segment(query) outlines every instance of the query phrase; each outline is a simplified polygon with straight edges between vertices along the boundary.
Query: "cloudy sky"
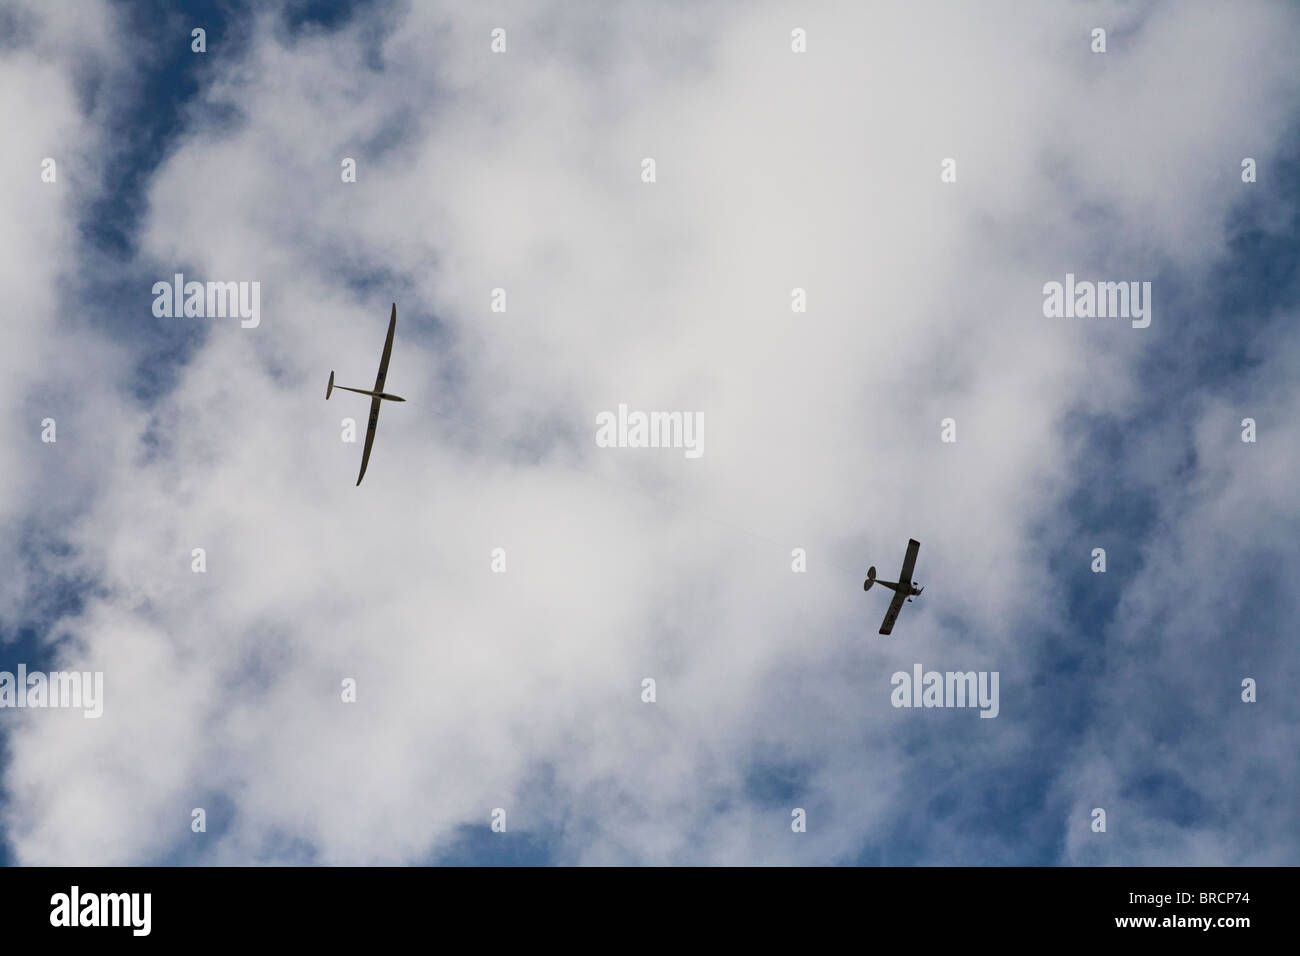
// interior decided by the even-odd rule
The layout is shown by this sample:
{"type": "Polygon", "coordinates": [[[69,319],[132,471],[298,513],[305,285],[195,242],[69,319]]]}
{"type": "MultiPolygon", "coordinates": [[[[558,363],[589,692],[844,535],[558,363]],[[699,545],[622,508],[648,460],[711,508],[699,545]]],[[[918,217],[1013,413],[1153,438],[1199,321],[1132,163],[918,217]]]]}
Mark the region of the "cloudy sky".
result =
{"type": "Polygon", "coordinates": [[[0,281],[5,303],[0,369],[0,669],[102,671],[103,717],[56,709],[0,709],[0,860],[24,864],[262,863],[863,864],[1298,864],[1300,596],[1300,272],[1300,10],[1288,3],[448,3],[111,3],[3,0],[0,16],[0,281]],[[925,670],[999,672],[1000,713],[891,706],[891,674],[925,670]],[[619,407],[701,413],[704,452],[596,446],[596,415],[619,407]],[[1152,321],[1045,317],[1043,286],[1078,279],[1151,282],[1152,321]],[[155,317],[152,286],[173,277],[260,284],[260,320],[155,317]],[[342,419],[366,420],[365,398],[325,390],[326,379],[369,388],[394,300],[399,320],[387,387],[409,401],[385,406],[365,483],[342,419]],[[861,589],[868,564],[892,581],[909,536],[923,542],[914,578],[927,588],[886,639],[876,634],[889,594],[861,589]]]}

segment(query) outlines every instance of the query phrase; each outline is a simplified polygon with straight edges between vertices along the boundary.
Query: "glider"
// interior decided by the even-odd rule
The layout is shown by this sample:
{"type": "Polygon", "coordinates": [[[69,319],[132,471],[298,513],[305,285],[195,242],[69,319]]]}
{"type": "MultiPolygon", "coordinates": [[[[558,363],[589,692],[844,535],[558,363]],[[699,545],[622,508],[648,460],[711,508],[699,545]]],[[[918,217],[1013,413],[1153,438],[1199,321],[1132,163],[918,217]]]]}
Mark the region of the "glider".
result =
{"type": "Polygon", "coordinates": [[[334,386],[334,371],[330,372],[326,397],[327,401],[335,388],[372,396],[371,407],[360,472],[356,483],[358,487],[365,474],[373,443],[381,402],[385,400],[403,402],[404,398],[384,392],[383,389],[390,359],[394,336],[396,316],[396,307],[393,303],[387,335],[376,380],[373,390],[365,390],[343,386],[334,386]]]}
{"type": "Polygon", "coordinates": [[[894,590],[895,594],[888,608],[879,632],[882,635],[889,635],[904,602],[911,602],[914,596],[920,595],[924,588],[917,588],[911,578],[920,545],[915,539],[910,539],[897,583],[876,578],[876,569],[873,565],[868,571],[868,576],[863,585],[864,591],[869,590],[873,584],[877,583],[894,590]]]}

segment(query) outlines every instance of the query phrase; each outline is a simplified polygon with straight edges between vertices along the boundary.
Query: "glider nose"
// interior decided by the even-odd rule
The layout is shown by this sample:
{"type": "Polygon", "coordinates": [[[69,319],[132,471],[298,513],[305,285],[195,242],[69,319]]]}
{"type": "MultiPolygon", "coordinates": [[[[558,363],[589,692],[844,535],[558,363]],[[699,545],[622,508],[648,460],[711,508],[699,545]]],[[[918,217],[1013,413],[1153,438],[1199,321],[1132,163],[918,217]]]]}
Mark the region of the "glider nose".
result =
{"type": "Polygon", "coordinates": [[[864,582],[863,588],[865,592],[870,589],[874,582],[876,577],[876,568],[872,565],[868,571],[867,579],[864,582]]]}

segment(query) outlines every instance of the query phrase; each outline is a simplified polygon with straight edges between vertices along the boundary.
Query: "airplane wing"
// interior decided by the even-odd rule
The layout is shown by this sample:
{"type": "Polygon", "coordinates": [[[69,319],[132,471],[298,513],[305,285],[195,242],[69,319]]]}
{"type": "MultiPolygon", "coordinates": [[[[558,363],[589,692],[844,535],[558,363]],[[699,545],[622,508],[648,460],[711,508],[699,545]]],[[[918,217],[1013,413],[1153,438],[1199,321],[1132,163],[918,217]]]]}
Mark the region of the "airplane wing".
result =
{"type": "Polygon", "coordinates": [[[900,572],[899,583],[908,587],[911,586],[912,575],[920,545],[918,541],[910,538],[905,555],[904,561],[900,572]]]}
{"type": "MultiPolygon", "coordinates": [[[[393,303],[388,330],[374,389],[375,393],[382,393],[390,360],[395,331],[396,307],[393,303]]],[[[373,399],[368,424],[362,462],[357,484],[359,486],[366,470],[376,430],[379,411],[382,400],[376,395],[373,399]]]]}
{"type": "MultiPolygon", "coordinates": [[[[376,392],[382,392],[390,360],[394,336],[396,316],[395,302],[392,307],[389,326],[374,390],[376,392]]],[[[371,429],[373,431],[373,414],[371,429]]]]}
{"type": "MultiPolygon", "coordinates": [[[[879,633],[883,635],[890,635],[896,619],[907,597],[907,593],[901,589],[896,591],[883,620],[879,633]]],[[[909,548],[909,555],[914,556],[909,548]]]]}
{"type": "Polygon", "coordinates": [[[361,466],[357,482],[358,487],[364,476],[368,463],[375,435],[379,411],[382,401],[379,397],[373,397],[372,404],[365,441],[361,466]]]}

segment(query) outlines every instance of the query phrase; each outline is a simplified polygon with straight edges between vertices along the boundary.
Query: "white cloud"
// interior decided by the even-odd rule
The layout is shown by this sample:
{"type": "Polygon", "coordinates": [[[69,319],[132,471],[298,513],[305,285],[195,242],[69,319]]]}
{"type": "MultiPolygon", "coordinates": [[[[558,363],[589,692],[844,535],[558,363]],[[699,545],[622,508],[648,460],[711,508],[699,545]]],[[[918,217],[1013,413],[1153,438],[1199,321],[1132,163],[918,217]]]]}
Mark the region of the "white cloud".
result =
{"type": "MultiPolygon", "coordinates": [[[[792,14],[777,5],[683,7],[666,17],[621,4],[592,24],[570,7],[535,5],[448,15],[419,6],[391,25],[374,70],[361,27],[292,42],[262,19],[245,63],[217,75],[189,114],[190,131],[153,177],[138,264],[199,279],[261,281],[262,326],[203,320],[210,334],[148,420],[163,447],[151,460],[140,449],[146,414],[96,389],[112,415],[115,457],[74,466],[95,472],[97,496],[74,530],[79,557],[107,589],[70,626],[67,666],[93,661],[106,672],[106,716],[93,727],[26,714],[7,777],[10,833],[22,862],[136,863],[207,838],[219,862],[254,859],[277,833],[308,841],[324,863],[418,860],[505,805],[514,830],[563,826],[565,858],[590,862],[760,862],[838,860],[916,800],[901,787],[904,740],[920,735],[993,766],[1027,745],[1013,700],[996,722],[890,708],[888,674],[913,663],[1001,670],[1027,687],[1024,636],[1053,618],[1062,594],[1040,563],[1039,529],[1071,482],[1066,409],[1121,408],[1137,394],[1141,331],[1042,318],[1041,285],[1070,271],[1199,270],[1220,253],[1239,153],[1269,157],[1297,90],[1283,51],[1291,14],[1267,7],[1230,20],[1210,6],[1155,7],[1103,58],[1085,54],[1094,10],[947,7],[941,17],[832,4],[792,14]],[[619,404],[705,413],[706,456],[595,449],[594,415],[619,404]],[[338,441],[340,416],[365,417],[359,396],[320,402],[327,370],[358,386],[374,373],[389,299],[398,298],[399,330],[387,387],[413,401],[384,409],[366,483],[353,488],[360,447],[338,441]],[[790,839],[789,810],[745,801],[746,768],[760,752],[808,765],[812,788],[791,805],[816,806],[808,834],[790,839]],[[886,642],[875,637],[884,600],[859,588],[867,563],[892,573],[909,534],[924,542],[916,577],[933,585],[886,642]],[[230,796],[236,814],[203,839],[188,833],[189,807],[212,791],[230,796]],[[80,794],[111,793],[109,805],[52,796],[51,760],[78,766],[80,794]],[[487,31],[507,25],[511,52],[492,57],[487,31]],[[809,548],[811,574],[790,574],[790,548],[809,548]],[[614,483],[636,485],[688,506],[674,510],[614,483]],[[793,25],[808,27],[809,53],[788,52],[793,25]],[[639,702],[641,677],[658,678],[660,703],[639,702]],[[392,281],[360,293],[346,280],[384,273],[392,281]],[[790,314],[791,287],[808,288],[809,313],[790,314]],[[939,420],[957,418],[958,444],[939,444],[939,420]],[[358,704],[339,703],[339,680],[359,680],[358,704]],[[938,182],[943,157],[959,159],[958,184],[938,182]],[[508,549],[509,573],[489,573],[491,548],[508,549]],[[208,575],[190,574],[189,551],[207,548],[208,575]],[[508,288],[509,313],[489,312],[489,291],[508,288]],[[638,181],[642,156],[659,161],[655,186],[638,181]],[[359,183],[340,183],[342,157],[358,159],[359,183]],[[226,102],[239,107],[238,123],[206,119],[226,102]],[[1192,65],[1222,82],[1182,83],[1192,65]],[[479,422],[469,434],[431,410],[479,422]],[[484,435],[530,445],[540,461],[484,435]],[[551,800],[531,785],[551,772],[551,800]]],[[[138,321],[154,321],[142,286],[138,321]]]]}
{"type": "MultiPolygon", "coordinates": [[[[7,531],[0,539],[0,558],[7,570],[0,585],[0,621],[11,624],[30,589],[40,587],[40,573],[29,568],[21,549],[67,510],[46,479],[62,472],[77,453],[69,448],[69,426],[77,404],[75,391],[98,364],[111,364],[111,349],[59,322],[67,303],[60,291],[76,278],[77,210],[100,193],[105,154],[103,123],[107,102],[94,96],[97,85],[115,72],[110,56],[116,37],[105,4],[60,5],[11,3],[4,13],[5,37],[0,42],[0,120],[7,142],[0,156],[0,287],[5,290],[4,348],[0,352],[0,443],[11,452],[0,472],[0,523],[7,531]],[[56,443],[42,443],[43,419],[54,418],[56,443]],[[41,178],[49,169],[53,183],[41,178]]],[[[79,486],[70,480],[60,487],[71,494],[79,486]]]]}

